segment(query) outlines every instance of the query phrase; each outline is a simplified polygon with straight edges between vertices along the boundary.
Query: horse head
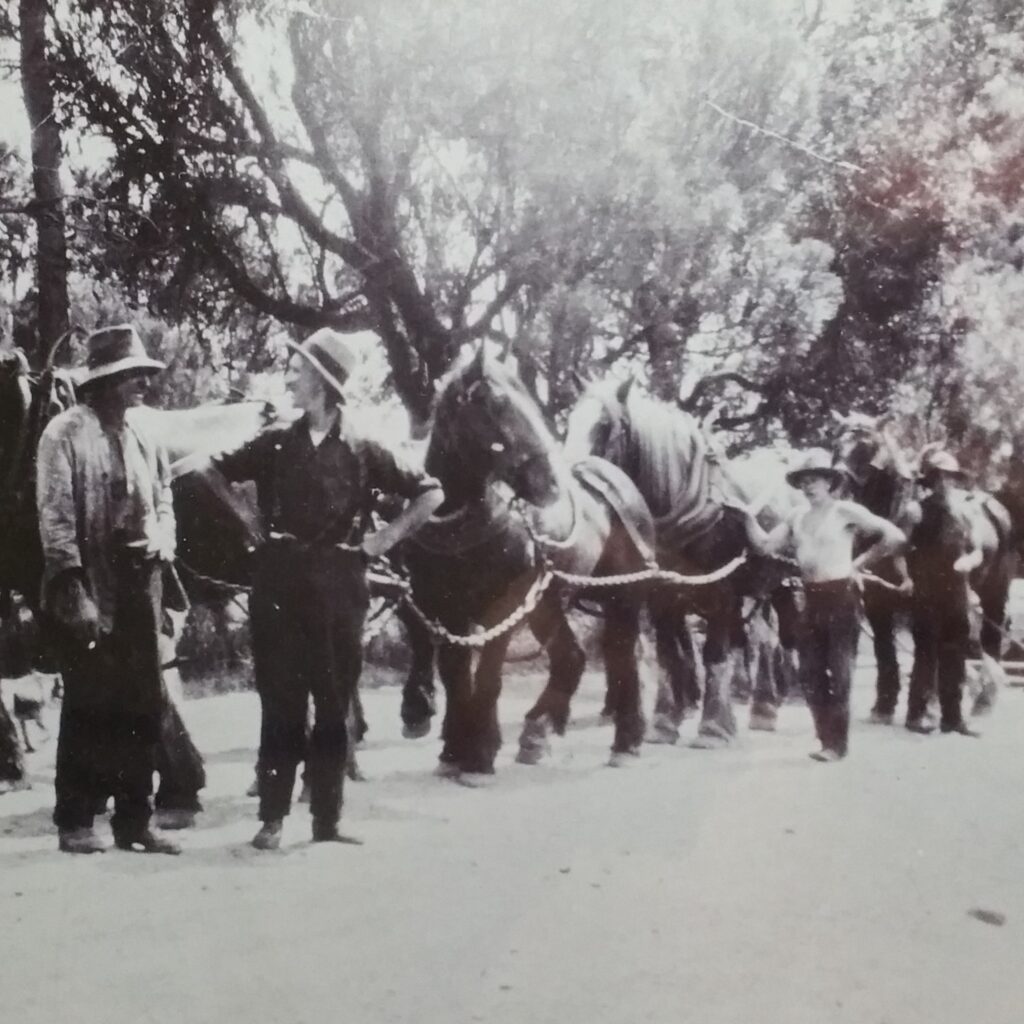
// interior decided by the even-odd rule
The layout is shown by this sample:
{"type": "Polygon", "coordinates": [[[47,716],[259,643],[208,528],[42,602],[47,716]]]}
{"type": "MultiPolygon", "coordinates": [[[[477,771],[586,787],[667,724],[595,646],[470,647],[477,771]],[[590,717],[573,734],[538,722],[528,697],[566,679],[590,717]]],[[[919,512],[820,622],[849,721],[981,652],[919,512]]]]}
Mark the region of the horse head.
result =
{"type": "Polygon", "coordinates": [[[833,462],[846,468],[851,479],[857,484],[863,484],[872,465],[876,465],[883,450],[880,428],[880,417],[872,417],[856,411],[846,415],[833,411],[833,418],[838,428],[832,447],[833,462]]]}
{"type": "Polygon", "coordinates": [[[606,381],[588,386],[570,413],[564,445],[565,452],[572,463],[594,454],[622,467],[625,462],[630,419],[629,412],[629,398],[634,384],[633,377],[619,383],[606,381]]]}
{"type": "Polygon", "coordinates": [[[516,374],[504,364],[488,356],[482,346],[473,360],[459,366],[449,375],[438,400],[426,463],[427,471],[439,477],[447,495],[451,493],[450,484],[459,493],[471,486],[482,486],[490,477],[503,481],[526,500],[536,500],[556,486],[556,471],[552,463],[558,449],[537,406],[516,374]]]}

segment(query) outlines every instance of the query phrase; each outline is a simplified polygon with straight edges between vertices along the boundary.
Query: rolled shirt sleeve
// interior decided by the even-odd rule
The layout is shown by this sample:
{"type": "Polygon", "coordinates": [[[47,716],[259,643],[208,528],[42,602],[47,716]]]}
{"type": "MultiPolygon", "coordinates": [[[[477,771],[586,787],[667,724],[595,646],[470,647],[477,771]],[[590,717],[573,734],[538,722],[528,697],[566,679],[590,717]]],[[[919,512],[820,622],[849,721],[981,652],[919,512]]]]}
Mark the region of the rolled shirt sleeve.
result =
{"type": "Polygon", "coordinates": [[[366,442],[366,452],[370,486],[385,495],[395,495],[411,500],[432,489],[440,486],[438,481],[425,473],[410,466],[401,456],[397,455],[376,442],[366,442]]]}
{"type": "Polygon", "coordinates": [[[279,428],[272,428],[263,432],[234,451],[224,452],[211,459],[211,465],[225,477],[229,482],[238,483],[249,481],[258,481],[267,468],[270,449],[282,439],[285,431],[279,428]]]}

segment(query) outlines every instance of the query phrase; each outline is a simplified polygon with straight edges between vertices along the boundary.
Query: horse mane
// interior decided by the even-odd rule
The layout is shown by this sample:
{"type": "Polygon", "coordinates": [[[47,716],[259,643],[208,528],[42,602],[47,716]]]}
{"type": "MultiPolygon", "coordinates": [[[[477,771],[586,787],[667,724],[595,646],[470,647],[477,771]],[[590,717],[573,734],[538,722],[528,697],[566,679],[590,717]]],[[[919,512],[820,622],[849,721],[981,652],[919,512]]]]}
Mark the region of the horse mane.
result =
{"type": "Polygon", "coordinates": [[[706,443],[697,419],[673,405],[645,395],[630,387],[624,406],[618,395],[616,383],[602,382],[593,386],[590,393],[604,403],[613,416],[622,420],[627,440],[625,469],[647,501],[655,517],[661,524],[686,522],[700,515],[710,503],[710,465],[706,443]]]}

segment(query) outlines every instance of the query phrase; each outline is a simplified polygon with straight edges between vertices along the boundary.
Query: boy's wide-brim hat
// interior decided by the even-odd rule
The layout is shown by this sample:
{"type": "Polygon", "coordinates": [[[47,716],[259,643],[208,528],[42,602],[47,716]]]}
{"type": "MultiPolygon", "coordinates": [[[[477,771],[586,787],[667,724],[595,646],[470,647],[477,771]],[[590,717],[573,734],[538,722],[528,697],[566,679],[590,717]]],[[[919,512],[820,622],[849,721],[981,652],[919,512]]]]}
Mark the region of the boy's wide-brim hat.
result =
{"type": "Polygon", "coordinates": [[[939,473],[947,475],[959,480],[966,480],[966,474],[955,457],[948,451],[940,450],[928,455],[921,465],[919,476],[919,480],[925,480],[939,473]]]}
{"type": "Polygon", "coordinates": [[[150,357],[135,327],[127,324],[98,328],[86,337],[86,364],[80,380],[81,386],[122,373],[139,372],[155,373],[166,369],[166,364],[150,357]]]}
{"type": "Polygon", "coordinates": [[[285,342],[287,346],[304,357],[339,394],[343,392],[345,383],[356,367],[357,361],[354,349],[344,335],[330,328],[320,328],[300,345],[290,341],[285,342]]]}
{"type": "Polygon", "coordinates": [[[786,474],[786,479],[790,486],[797,487],[802,480],[812,476],[816,476],[828,479],[833,490],[845,480],[845,473],[842,467],[833,464],[830,454],[823,450],[812,450],[797,467],[786,474]]]}

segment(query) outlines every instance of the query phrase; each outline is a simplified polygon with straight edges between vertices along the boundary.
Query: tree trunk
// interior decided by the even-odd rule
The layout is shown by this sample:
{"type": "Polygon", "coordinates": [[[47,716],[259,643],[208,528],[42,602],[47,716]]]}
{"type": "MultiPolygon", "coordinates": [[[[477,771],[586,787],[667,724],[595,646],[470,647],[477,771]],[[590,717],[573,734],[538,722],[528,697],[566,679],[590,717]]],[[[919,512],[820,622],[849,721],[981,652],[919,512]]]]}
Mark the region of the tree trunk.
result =
{"type": "Polygon", "coordinates": [[[47,7],[45,0],[19,0],[22,89],[31,130],[32,172],[34,200],[31,206],[37,229],[37,254],[36,263],[38,312],[37,335],[39,346],[34,359],[41,361],[54,343],[69,327],[68,271],[63,200],[60,173],[62,155],[60,130],[55,118],[54,93],[47,53],[46,25],[47,7]]]}

